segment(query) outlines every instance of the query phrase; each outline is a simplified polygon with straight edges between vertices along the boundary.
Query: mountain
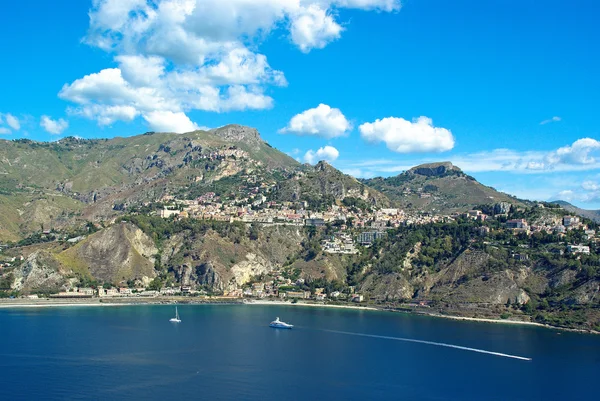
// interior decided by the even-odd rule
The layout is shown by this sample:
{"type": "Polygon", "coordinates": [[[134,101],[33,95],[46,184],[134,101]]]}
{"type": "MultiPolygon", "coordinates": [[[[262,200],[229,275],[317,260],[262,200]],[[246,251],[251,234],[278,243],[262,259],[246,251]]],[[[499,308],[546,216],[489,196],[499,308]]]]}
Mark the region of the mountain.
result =
{"type": "Polygon", "coordinates": [[[278,182],[274,195],[277,200],[286,201],[306,201],[312,209],[322,208],[348,198],[361,200],[367,205],[381,207],[390,206],[391,202],[385,195],[354,178],[339,171],[324,161],[320,161],[316,166],[307,165],[290,179],[278,182]]]}
{"type": "Polygon", "coordinates": [[[17,240],[37,230],[55,228],[61,229],[84,222],[110,219],[129,206],[158,201],[165,195],[177,195],[183,199],[190,198],[215,190],[230,191],[243,186],[249,181],[275,185],[276,181],[284,178],[301,167],[296,161],[263,141],[255,129],[236,125],[230,125],[210,131],[197,131],[184,134],[152,133],[124,138],[84,140],[72,137],[49,143],[28,140],[0,141],[0,203],[4,212],[0,217],[0,240],[17,240]],[[225,178],[224,185],[216,185],[225,178]]]}
{"type": "Polygon", "coordinates": [[[440,162],[420,165],[396,176],[387,178],[380,177],[360,180],[362,183],[381,192],[403,209],[414,210],[434,211],[440,213],[461,212],[482,205],[506,202],[516,205],[522,206],[524,202],[516,198],[498,191],[493,188],[485,186],[449,162],[440,162]]]}
{"type": "Polygon", "coordinates": [[[0,141],[0,204],[5,213],[0,214],[0,241],[17,241],[36,232],[51,229],[61,230],[76,229],[89,222],[110,221],[130,209],[157,203],[170,198],[192,200],[211,192],[224,199],[247,199],[264,195],[269,200],[280,202],[306,202],[312,210],[323,210],[333,204],[351,204],[366,207],[397,207],[410,211],[425,211],[445,213],[467,210],[479,205],[506,202],[522,206],[521,201],[479,183],[448,162],[417,166],[395,177],[358,180],[339,171],[324,161],[314,166],[302,165],[264,141],[256,129],[237,125],[229,125],[208,131],[196,131],[184,134],[152,133],[123,138],[85,140],[72,137],[49,143],[28,140],[0,141]]]}
{"type": "Polygon", "coordinates": [[[559,200],[549,202],[549,203],[558,204],[564,209],[571,213],[579,215],[594,221],[600,224],[600,210],[588,210],[579,208],[573,205],[568,202],[559,200]]]}
{"type": "Polygon", "coordinates": [[[435,312],[484,317],[507,316],[575,328],[600,328],[600,298],[596,296],[600,283],[600,257],[594,236],[583,229],[599,227],[585,218],[580,226],[560,233],[556,231],[569,205],[563,202],[562,208],[523,201],[484,186],[448,162],[419,165],[395,177],[358,180],[321,161],[315,166],[303,165],[268,145],[254,128],[230,125],[213,130],[182,134],[156,133],[106,140],[67,138],[49,144],[27,140],[0,141],[0,295],[38,293],[45,294],[81,286],[99,285],[186,286],[218,294],[250,288],[252,283],[279,282],[281,291],[326,289],[328,293],[358,291],[371,303],[401,307],[417,303],[429,304],[435,312]],[[479,207],[491,216],[488,220],[446,215],[479,207]],[[505,226],[506,219],[526,219],[533,231],[514,230],[505,226]],[[327,225],[306,227],[301,220],[315,214],[329,220],[327,225]],[[486,210],[503,201],[499,216],[486,210]],[[365,238],[377,238],[371,246],[363,246],[365,238]],[[567,245],[582,245],[578,255],[567,245]]]}

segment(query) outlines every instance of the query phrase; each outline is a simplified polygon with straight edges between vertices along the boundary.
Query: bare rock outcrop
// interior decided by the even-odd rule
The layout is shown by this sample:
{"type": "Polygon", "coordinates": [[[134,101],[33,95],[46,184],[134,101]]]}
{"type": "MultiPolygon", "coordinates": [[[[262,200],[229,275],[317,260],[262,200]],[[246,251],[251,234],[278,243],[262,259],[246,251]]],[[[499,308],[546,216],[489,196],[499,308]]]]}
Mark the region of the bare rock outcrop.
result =
{"type": "Polygon", "coordinates": [[[61,286],[65,284],[67,280],[60,271],[60,265],[53,255],[45,251],[37,251],[30,254],[21,265],[14,273],[14,278],[13,289],[27,293],[32,291],[55,292],[59,290],[61,286]]]}
{"type": "Polygon", "coordinates": [[[128,223],[119,223],[92,235],[72,248],[68,249],[59,256],[67,268],[71,267],[76,270],[87,269],[91,276],[102,281],[116,283],[133,279],[141,279],[145,277],[153,277],[157,274],[154,269],[155,256],[158,252],[154,242],[135,225],[128,223]]]}

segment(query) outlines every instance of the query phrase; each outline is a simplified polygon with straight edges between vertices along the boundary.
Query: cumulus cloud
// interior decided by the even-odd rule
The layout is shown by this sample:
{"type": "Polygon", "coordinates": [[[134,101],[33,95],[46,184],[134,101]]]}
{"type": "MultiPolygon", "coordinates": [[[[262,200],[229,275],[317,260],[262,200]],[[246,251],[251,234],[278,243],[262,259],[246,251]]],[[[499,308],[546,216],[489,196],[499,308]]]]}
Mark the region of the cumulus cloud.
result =
{"type": "Polygon", "coordinates": [[[544,120],[541,123],[540,121],[540,125],[544,125],[553,122],[557,122],[561,121],[561,118],[557,116],[555,116],[550,119],[544,120]]]}
{"type": "Polygon", "coordinates": [[[316,162],[324,160],[324,161],[331,162],[335,161],[339,156],[339,151],[335,147],[329,146],[320,147],[316,152],[312,150],[308,150],[304,156],[304,162],[311,164],[315,164],[316,162]]]}
{"type": "Polygon", "coordinates": [[[593,156],[598,154],[597,153],[600,149],[600,142],[591,138],[583,138],[576,141],[571,145],[562,147],[548,155],[546,159],[548,164],[554,165],[559,164],[579,164],[583,165],[588,164],[597,164],[597,158],[593,156]]]}
{"type": "Polygon", "coordinates": [[[132,106],[117,105],[113,106],[105,105],[92,104],[77,108],[71,108],[67,109],[67,112],[74,115],[79,115],[91,119],[95,119],[100,126],[108,126],[119,120],[127,122],[131,121],[137,117],[140,114],[136,108],[132,106]]]}
{"type": "Polygon", "coordinates": [[[455,140],[450,130],[444,128],[434,127],[431,119],[427,117],[422,116],[410,122],[402,118],[391,117],[379,119],[372,123],[365,123],[359,126],[359,130],[362,138],[367,141],[377,143],[383,141],[390,150],[399,153],[442,152],[450,150],[454,147],[455,140]]]}
{"type": "Polygon", "coordinates": [[[183,133],[201,129],[194,123],[182,112],[176,113],[169,111],[154,111],[144,115],[144,117],[152,130],[156,131],[165,132],[183,133]]]}
{"type": "Polygon", "coordinates": [[[306,53],[315,48],[318,49],[324,48],[330,42],[339,38],[343,29],[334,19],[332,15],[318,5],[314,4],[309,6],[298,15],[291,23],[291,37],[293,42],[297,44],[301,51],[306,53]]]}
{"type": "MultiPolygon", "coordinates": [[[[274,30],[283,30],[289,33],[289,40],[303,52],[325,47],[328,43],[339,38],[343,30],[336,20],[338,9],[348,8],[392,12],[400,10],[400,0],[153,0],[94,0],[89,14],[90,24],[84,42],[114,54],[115,67],[91,73],[64,86],[58,96],[76,105],[70,108],[71,113],[97,120],[100,125],[108,125],[117,120],[130,121],[139,116],[147,121],[154,120],[157,112],[180,116],[194,110],[217,112],[269,109],[274,101],[267,93],[268,87],[288,85],[284,73],[271,67],[266,56],[256,51],[258,44],[274,30]]],[[[182,120],[179,116],[169,128],[178,129],[182,120]]]]}
{"type": "Polygon", "coordinates": [[[328,138],[333,138],[346,135],[352,128],[351,124],[339,109],[331,107],[325,104],[320,104],[315,108],[309,109],[293,117],[285,128],[278,131],[281,133],[292,133],[300,135],[313,135],[328,138]]]}
{"type": "Polygon", "coordinates": [[[581,186],[584,190],[591,191],[600,191],[600,185],[598,182],[590,181],[584,181],[581,186]]]}
{"type": "Polygon", "coordinates": [[[16,117],[11,114],[8,113],[4,115],[4,118],[8,126],[15,130],[20,130],[21,126],[19,121],[16,117]]]}
{"type": "Polygon", "coordinates": [[[48,133],[56,135],[61,134],[64,130],[68,128],[68,122],[62,118],[55,120],[46,115],[42,115],[40,122],[40,126],[44,128],[48,133]]]}
{"type": "Polygon", "coordinates": [[[0,113],[0,134],[11,134],[13,130],[17,131],[21,129],[21,123],[18,118],[13,115],[9,113],[0,113]]]}

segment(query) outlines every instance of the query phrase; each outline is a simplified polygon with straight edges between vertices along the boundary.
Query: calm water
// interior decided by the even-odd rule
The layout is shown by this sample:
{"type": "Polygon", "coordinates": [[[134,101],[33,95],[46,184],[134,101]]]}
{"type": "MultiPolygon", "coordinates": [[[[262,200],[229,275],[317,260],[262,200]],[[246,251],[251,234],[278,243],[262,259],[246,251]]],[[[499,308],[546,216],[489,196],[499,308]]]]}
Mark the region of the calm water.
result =
{"type": "Polygon", "coordinates": [[[172,306],[85,307],[0,310],[0,399],[165,399],[258,400],[278,398],[292,400],[363,400],[386,399],[426,400],[583,400],[598,399],[597,381],[600,373],[600,336],[566,333],[531,327],[462,322],[392,313],[283,306],[227,306],[183,305],[178,308],[183,322],[178,325],[167,322],[175,313],[172,306]],[[532,358],[528,361],[453,348],[356,335],[351,333],[438,342],[532,358]],[[266,325],[277,316],[298,326],[292,331],[274,330],[266,325]]]}

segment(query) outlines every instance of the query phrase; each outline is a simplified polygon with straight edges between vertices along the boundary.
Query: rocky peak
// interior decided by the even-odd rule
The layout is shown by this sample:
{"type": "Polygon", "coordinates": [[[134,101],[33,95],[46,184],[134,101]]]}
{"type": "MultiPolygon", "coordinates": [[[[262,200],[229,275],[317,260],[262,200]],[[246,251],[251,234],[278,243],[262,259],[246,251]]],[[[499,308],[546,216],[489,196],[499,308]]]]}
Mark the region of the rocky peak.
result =
{"type": "Polygon", "coordinates": [[[442,176],[446,175],[452,172],[460,173],[463,171],[459,168],[455,166],[450,162],[440,162],[436,163],[423,164],[412,168],[406,173],[421,175],[429,177],[442,176]]]}
{"type": "Polygon", "coordinates": [[[316,172],[317,171],[324,171],[324,172],[333,170],[334,169],[330,164],[323,160],[317,163],[314,168],[316,172]]]}
{"type": "Polygon", "coordinates": [[[250,145],[259,146],[263,141],[258,131],[254,128],[238,125],[228,125],[218,128],[211,130],[210,132],[219,137],[228,141],[235,142],[244,142],[250,145]]]}

